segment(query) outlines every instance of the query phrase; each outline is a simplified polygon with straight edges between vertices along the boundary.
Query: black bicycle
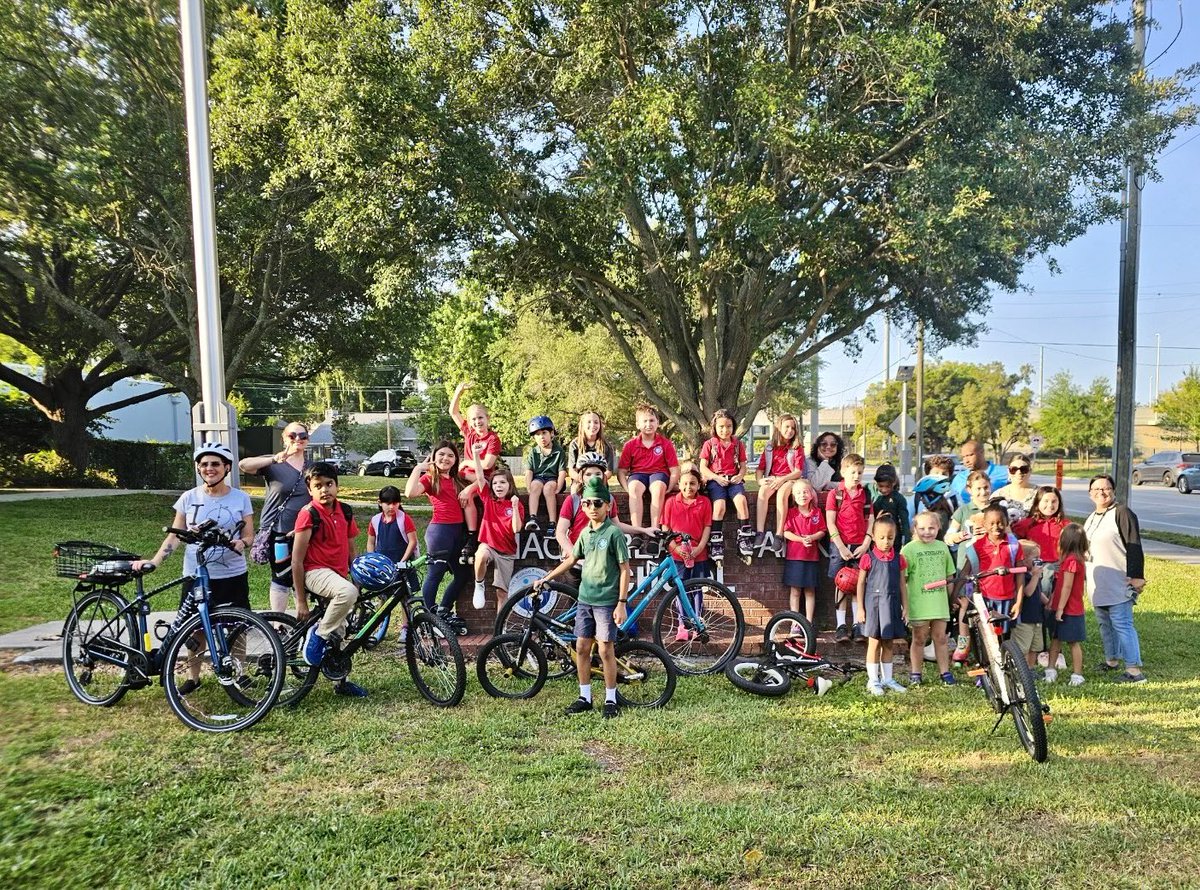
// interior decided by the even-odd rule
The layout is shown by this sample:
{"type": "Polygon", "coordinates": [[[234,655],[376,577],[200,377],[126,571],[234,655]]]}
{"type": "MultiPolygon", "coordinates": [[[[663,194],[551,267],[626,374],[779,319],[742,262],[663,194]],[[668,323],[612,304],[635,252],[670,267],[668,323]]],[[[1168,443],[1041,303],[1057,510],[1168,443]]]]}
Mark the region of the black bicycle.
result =
{"type": "Polygon", "coordinates": [[[320,666],[309,666],[302,656],[309,631],[316,627],[325,613],[328,601],[314,595],[316,603],[304,620],[279,612],[264,613],[263,618],[279,627],[288,666],[287,678],[278,703],[292,707],[297,706],[312,689],[321,675],[336,682],[345,679],[351,671],[353,657],[360,651],[375,649],[383,639],[393,610],[400,605],[407,619],[406,661],[415,686],[428,701],[439,707],[453,707],[461,701],[467,685],[465,660],[455,632],[440,618],[428,609],[412,581],[410,573],[426,565],[428,557],[422,556],[406,564],[399,564],[396,580],[375,591],[363,591],[348,619],[346,637],[332,637],[320,666]]]}
{"type": "Polygon", "coordinates": [[[104,544],[82,541],[60,542],[55,549],[57,575],[78,579],[73,592],[74,604],[63,627],[63,666],[70,691],[85,704],[104,707],[115,705],[129,690],[148,687],[158,677],[171,710],[188,728],[215,733],[242,730],[254,725],[270,711],[283,688],[285,652],[273,627],[255,613],[239,608],[209,609],[210,589],[207,562],[217,549],[232,548],[232,538],[210,521],[194,529],[164,528],[185,543],[199,545],[197,573],[147,591],[142,578],[155,568],[133,569],[138,556],[104,544]],[[149,630],[150,598],[188,583],[192,585],[173,622],[160,621],[149,630]],[[120,588],[133,580],[137,591],[131,603],[120,588]]]}
{"type": "Polygon", "coordinates": [[[761,657],[736,656],[727,663],[724,669],[726,676],[738,689],[768,698],[784,696],[797,681],[818,695],[824,695],[834,684],[831,674],[843,684],[863,668],[851,663],[834,663],[815,652],[816,634],[811,624],[804,615],[789,610],[772,615],[764,631],[764,651],[761,657]]]}

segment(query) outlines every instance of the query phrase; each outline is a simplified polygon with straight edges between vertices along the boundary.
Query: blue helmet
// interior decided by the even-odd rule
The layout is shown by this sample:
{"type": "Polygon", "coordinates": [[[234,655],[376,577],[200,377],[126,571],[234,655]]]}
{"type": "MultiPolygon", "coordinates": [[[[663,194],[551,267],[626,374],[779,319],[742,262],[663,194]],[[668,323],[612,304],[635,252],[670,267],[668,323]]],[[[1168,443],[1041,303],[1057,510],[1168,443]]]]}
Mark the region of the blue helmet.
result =
{"type": "Polygon", "coordinates": [[[539,415],[534,417],[529,421],[528,428],[528,434],[531,436],[543,430],[555,431],[554,425],[551,419],[545,415],[539,415]]]}
{"type": "Polygon", "coordinates": [[[350,564],[350,575],[352,580],[366,590],[378,590],[389,584],[394,580],[396,573],[396,567],[392,560],[378,552],[370,552],[358,556],[350,564]]]}

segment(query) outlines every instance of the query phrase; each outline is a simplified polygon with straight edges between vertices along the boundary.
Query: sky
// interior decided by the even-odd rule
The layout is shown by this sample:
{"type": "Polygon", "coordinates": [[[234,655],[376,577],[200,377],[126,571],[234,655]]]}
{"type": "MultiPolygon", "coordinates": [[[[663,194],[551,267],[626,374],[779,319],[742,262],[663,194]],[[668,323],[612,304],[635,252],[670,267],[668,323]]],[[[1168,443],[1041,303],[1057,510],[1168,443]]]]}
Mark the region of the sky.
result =
{"type": "MultiPolygon", "coordinates": [[[[948,360],[979,362],[999,361],[1012,371],[1024,363],[1034,366],[1032,389],[1038,393],[1039,345],[1044,345],[1044,378],[1047,384],[1054,373],[1068,369],[1076,383],[1086,384],[1099,375],[1115,382],[1119,269],[1120,223],[1116,221],[1096,228],[1051,254],[1060,269],[1053,275],[1045,258],[1030,264],[1021,280],[1028,291],[995,293],[987,316],[989,332],[980,336],[977,347],[945,349],[935,356],[926,351],[926,361],[948,360]]],[[[1179,381],[1189,365],[1200,363],[1200,127],[1180,132],[1157,160],[1161,181],[1146,181],[1142,195],[1142,219],[1138,298],[1136,395],[1139,404],[1151,403],[1156,369],[1156,334],[1162,343],[1158,369],[1161,392],[1179,381]]],[[[1157,76],[1200,61],[1200,5],[1159,0],[1151,3],[1150,15],[1159,19],[1157,28],[1147,31],[1147,63],[1166,50],[1150,70],[1157,76]]],[[[846,357],[838,346],[825,352],[820,387],[822,408],[860,400],[869,385],[884,379],[884,351],[882,341],[866,344],[857,360],[846,357]]],[[[914,364],[914,345],[893,329],[890,358],[893,373],[898,364],[914,364]]]]}

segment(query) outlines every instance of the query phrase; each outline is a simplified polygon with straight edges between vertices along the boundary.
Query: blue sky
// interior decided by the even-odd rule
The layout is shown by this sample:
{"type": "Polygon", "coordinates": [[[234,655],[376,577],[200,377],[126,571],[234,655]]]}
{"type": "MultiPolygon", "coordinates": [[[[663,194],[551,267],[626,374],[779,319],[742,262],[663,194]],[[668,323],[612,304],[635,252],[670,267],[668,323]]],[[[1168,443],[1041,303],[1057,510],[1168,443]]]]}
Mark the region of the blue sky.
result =
{"type": "MultiPolygon", "coordinates": [[[[1033,387],[1036,394],[1040,343],[1045,345],[1045,380],[1064,368],[1085,385],[1098,375],[1115,380],[1120,232],[1119,221],[1094,228],[1052,254],[1061,271],[1052,275],[1044,259],[1030,265],[1022,279],[1029,292],[995,293],[988,317],[989,333],[981,335],[977,347],[946,349],[926,360],[1000,361],[1013,370],[1025,363],[1035,366],[1033,387]]],[[[1155,372],[1155,334],[1161,337],[1160,389],[1169,389],[1191,364],[1200,364],[1200,198],[1200,127],[1181,132],[1157,161],[1161,182],[1147,181],[1143,190],[1137,340],[1139,346],[1136,391],[1139,404],[1150,402],[1155,372]]],[[[1150,11],[1161,23],[1148,33],[1146,59],[1152,60],[1166,49],[1179,28],[1182,8],[1183,28],[1173,46],[1153,66],[1151,73],[1160,75],[1200,61],[1200,8],[1158,1],[1150,11]]],[[[861,398],[869,384],[883,379],[883,344],[868,342],[857,360],[848,359],[838,346],[822,354],[827,363],[820,382],[822,407],[830,407],[861,398]]],[[[893,329],[891,366],[913,362],[913,345],[893,329]]]]}

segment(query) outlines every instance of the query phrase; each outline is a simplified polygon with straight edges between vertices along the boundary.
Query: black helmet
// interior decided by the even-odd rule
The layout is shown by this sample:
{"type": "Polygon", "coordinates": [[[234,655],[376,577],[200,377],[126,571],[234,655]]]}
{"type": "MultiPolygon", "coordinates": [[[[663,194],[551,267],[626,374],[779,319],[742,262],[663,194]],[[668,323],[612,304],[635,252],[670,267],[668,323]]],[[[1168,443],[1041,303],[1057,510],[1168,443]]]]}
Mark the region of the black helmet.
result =
{"type": "Polygon", "coordinates": [[[543,430],[555,431],[554,425],[551,419],[545,415],[537,415],[530,420],[528,426],[528,434],[531,436],[543,430]]]}

